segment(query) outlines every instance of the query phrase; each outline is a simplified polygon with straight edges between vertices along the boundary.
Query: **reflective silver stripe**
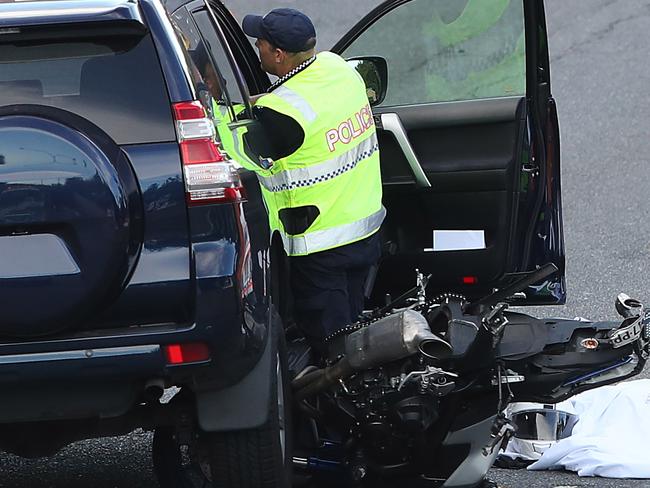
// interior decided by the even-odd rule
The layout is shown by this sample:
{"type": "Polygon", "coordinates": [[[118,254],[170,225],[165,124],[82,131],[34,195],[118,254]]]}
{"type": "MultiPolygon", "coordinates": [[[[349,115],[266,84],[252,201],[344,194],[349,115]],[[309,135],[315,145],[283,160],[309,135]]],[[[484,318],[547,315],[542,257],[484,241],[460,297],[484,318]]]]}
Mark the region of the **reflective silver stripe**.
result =
{"type": "Polygon", "coordinates": [[[275,95],[281,98],[300,111],[304,118],[309,122],[313,122],[317,117],[317,115],[307,100],[294,91],[285,86],[281,86],[271,92],[275,95]]]}
{"type": "Polygon", "coordinates": [[[379,211],[367,217],[351,223],[342,225],[321,231],[310,232],[303,236],[292,236],[281,233],[282,238],[285,249],[288,255],[302,255],[317,252],[335,247],[359,240],[370,235],[379,229],[386,215],[386,209],[382,206],[379,211]]]}
{"type": "Polygon", "coordinates": [[[319,183],[330,180],[355,168],[359,163],[373,155],[379,148],[376,134],[374,134],[353,148],[337,157],[308,167],[282,171],[272,176],[259,178],[262,185],[270,192],[278,192],[307,187],[319,183]]]}

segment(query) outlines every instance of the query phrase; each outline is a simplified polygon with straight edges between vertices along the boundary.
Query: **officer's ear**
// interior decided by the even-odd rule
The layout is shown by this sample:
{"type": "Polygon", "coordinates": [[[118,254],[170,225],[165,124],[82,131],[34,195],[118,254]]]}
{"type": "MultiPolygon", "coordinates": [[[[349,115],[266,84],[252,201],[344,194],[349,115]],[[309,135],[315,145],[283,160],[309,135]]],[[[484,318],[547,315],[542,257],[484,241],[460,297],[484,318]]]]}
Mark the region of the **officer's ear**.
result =
{"type": "Polygon", "coordinates": [[[286,60],[289,55],[287,52],[277,47],[273,46],[273,51],[274,59],[276,64],[282,64],[286,60]]]}

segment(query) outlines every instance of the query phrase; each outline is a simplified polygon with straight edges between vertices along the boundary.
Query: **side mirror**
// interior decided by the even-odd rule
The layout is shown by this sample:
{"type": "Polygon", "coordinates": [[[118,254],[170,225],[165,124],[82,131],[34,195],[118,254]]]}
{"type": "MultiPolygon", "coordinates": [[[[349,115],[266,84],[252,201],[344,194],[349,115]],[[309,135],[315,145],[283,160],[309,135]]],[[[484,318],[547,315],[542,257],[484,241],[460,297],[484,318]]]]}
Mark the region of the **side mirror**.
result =
{"type": "Polygon", "coordinates": [[[347,62],[357,70],[366,84],[368,98],[371,106],[380,105],[385,98],[388,86],[388,66],[385,58],[374,56],[364,56],[362,57],[355,57],[347,59],[347,62]]]}

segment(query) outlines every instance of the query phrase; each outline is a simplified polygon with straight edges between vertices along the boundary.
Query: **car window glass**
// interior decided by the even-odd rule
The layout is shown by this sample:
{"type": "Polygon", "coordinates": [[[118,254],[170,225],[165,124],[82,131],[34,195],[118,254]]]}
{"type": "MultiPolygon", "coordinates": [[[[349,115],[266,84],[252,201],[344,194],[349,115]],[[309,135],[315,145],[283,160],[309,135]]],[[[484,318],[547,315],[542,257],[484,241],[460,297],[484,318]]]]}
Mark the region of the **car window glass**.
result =
{"type": "Polygon", "coordinates": [[[194,86],[200,100],[209,116],[218,116],[220,112],[232,121],[233,116],[229,109],[229,92],[225,89],[226,83],[219,69],[216,69],[197,27],[189,13],[185,9],[181,9],[174,14],[173,19],[175,30],[181,42],[194,86]]]}
{"type": "Polygon", "coordinates": [[[381,56],[387,59],[389,74],[387,95],[381,106],[387,106],[517,96],[525,94],[526,77],[525,62],[525,42],[523,0],[414,0],[393,10],[381,18],[360,35],[343,53],[346,58],[357,56],[381,56]]]}
{"type": "Polygon", "coordinates": [[[225,82],[225,85],[231,98],[231,102],[239,108],[243,108],[244,98],[240,90],[235,74],[232,69],[229,59],[219,39],[211,20],[210,15],[207,11],[202,10],[194,13],[194,17],[209,51],[210,51],[215,62],[219,68],[225,82]]]}
{"type": "Polygon", "coordinates": [[[170,141],[175,139],[170,104],[158,59],[151,38],[147,36],[112,36],[105,38],[78,38],[54,42],[50,40],[36,41],[19,41],[3,44],[0,56],[0,106],[16,104],[30,104],[43,105],[67,110],[87,119],[102,129],[119,144],[144,143],[170,141]]]}

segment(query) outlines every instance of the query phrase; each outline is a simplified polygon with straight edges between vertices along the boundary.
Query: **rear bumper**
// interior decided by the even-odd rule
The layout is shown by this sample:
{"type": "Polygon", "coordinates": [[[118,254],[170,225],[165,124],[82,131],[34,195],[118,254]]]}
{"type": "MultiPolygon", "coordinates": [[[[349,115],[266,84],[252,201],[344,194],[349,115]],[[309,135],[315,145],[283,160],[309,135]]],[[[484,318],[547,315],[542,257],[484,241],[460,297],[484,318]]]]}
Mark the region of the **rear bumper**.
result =
{"type": "Polygon", "coordinates": [[[91,418],[109,418],[123,415],[137,404],[148,381],[161,376],[165,367],[162,351],[160,345],[141,345],[124,347],[70,350],[54,352],[18,354],[0,356],[0,385],[7,393],[0,404],[0,423],[6,423],[91,418]]]}
{"type": "Polygon", "coordinates": [[[242,318],[234,314],[223,314],[218,321],[210,323],[149,325],[86,331],[28,341],[0,342],[0,387],[19,381],[34,383],[45,379],[62,383],[85,378],[119,378],[125,381],[156,378],[161,379],[168,385],[192,385],[192,389],[221,389],[237,383],[252,369],[262,355],[268,328],[267,324],[261,322],[246,335],[242,335],[242,318]],[[169,344],[183,344],[202,343],[209,347],[211,359],[203,362],[177,365],[167,365],[162,347],[169,344]]]}
{"type": "MultiPolygon", "coordinates": [[[[213,430],[223,426],[213,426],[215,414],[229,424],[240,418],[236,413],[251,400],[249,391],[241,398],[230,391],[243,383],[257,370],[269,342],[267,333],[246,341],[238,340],[236,348],[226,334],[215,337],[214,331],[224,331],[223,327],[176,326],[136,327],[112,331],[111,335],[97,331],[54,339],[29,342],[0,344],[0,387],[7,393],[0,405],[0,424],[85,419],[102,419],[122,417],[145,402],[154,407],[163,407],[146,394],[149,385],[157,389],[162,386],[182,386],[194,391],[199,409],[198,418],[213,430]],[[164,351],[165,344],[179,344],[203,341],[210,348],[211,360],[174,365],[168,364],[164,351]],[[231,398],[229,404],[223,404],[223,396],[231,398]],[[232,410],[234,420],[226,414],[232,410]],[[230,354],[221,353],[229,348],[230,354]]],[[[258,332],[267,331],[268,327],[259,327],[258,332]]]]}

